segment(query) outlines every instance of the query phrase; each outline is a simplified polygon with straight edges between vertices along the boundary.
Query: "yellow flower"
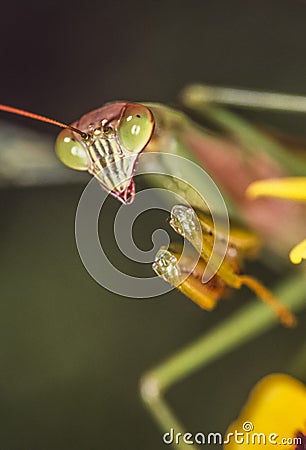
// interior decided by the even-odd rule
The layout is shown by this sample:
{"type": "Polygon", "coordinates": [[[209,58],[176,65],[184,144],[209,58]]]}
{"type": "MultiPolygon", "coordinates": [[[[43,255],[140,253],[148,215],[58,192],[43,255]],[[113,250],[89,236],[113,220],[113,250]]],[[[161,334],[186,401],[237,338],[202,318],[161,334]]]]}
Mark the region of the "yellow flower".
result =
{"type": "Polygon", "coordinates": [[[306,386],[299,381],[285,374],[273,374],[264,378],[256,384],[251,393],[247,402],[242,411],[238,420],[233,423],[228,430],[226,436],[230,442],[224,445],[224,449],[229,450],[240,450],[246,448],[271,450],[281,446],[282,449],[294,449],[301,450],[305,449],[306,441],[306,386]],[[293,440],[297,437],[300,437],[302,443],[293,440]],[[242,433],[236,439],[234,433],[242,433]],[[233,436],[228,434],[233,432],[233,436]],[[243,444],[240,439],[244,440],[243,444]]]}
{"type": "MultiPolygon", "coordinates": [[[[306,177],[294,177],[290,178],[272,179],[256,181],[249,186],[245,194],[251,198],[256,198],[264,196],[270,196],[279,198],[290,199],[298,201],[306,201],[306,177]]],[[[297,264],[301,263],[302,259],[306,259],[306,239],[294,246],[294,248],[290,251],[289,257],[292,263],[297,264]]]]}

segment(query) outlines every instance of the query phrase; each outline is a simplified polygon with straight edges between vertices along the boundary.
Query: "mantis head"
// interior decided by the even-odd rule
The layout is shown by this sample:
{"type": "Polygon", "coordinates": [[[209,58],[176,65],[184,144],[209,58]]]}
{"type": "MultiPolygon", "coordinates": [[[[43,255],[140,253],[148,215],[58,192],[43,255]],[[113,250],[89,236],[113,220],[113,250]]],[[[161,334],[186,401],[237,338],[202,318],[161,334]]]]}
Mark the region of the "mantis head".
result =
{"type": "Polygon", "coordinates": [[[78,121],[70,125],[39,115],[9,106],[0,104],[0,111],[12,113],[55,125],[63,128],[56,141],[55,151],[60,161],[67,166],[75,170],[87,171],[94,176],[105,190],[125,204],[131,203],[134,199],[135,189],[133,177],[138,158],[149,142],[153,133],[155,124],[153,114],[145,105],[122,102],[114,102],[86,114],[78,121]]]}
{"type": "Polygon", "coordinates": [[[149,142],[154,130],[154,118],[152,113],[145,105],[117,102],[104,106],[85,115],[78,121],[72,124],[72,128],[64,129],[58,136],[55,149],[58,157],[63,164],[75,170],[87,171],[93,175],[105,190],[125,204],[132,203],[135,193],[135,186],[133,178],[138,158],[149,142]]]}

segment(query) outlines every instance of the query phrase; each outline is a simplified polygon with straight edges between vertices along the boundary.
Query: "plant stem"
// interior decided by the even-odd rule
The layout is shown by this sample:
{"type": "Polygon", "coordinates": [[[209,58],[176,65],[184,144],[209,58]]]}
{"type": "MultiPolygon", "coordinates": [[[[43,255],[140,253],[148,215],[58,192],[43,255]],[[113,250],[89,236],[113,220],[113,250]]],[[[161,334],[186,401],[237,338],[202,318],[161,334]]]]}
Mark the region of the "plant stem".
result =
{"type": "MultiPolygon", "coordinates": [[[[261,303],[256,302],[246,306],[202,337],[186,347],[146,374],[141,380],[141,390],[142,398],[162,430],[167,433],[173,427],[176,433],[184,433],[183,428],[162,397],[169,388],[195,371],[206,366],[213,361],[279,324],[271,310],[261,303]]],[[[281,299],[284,305],[296,312],[302,309],[306,304],[305,278],[299,274],[281,284],[276,291],[277,297],[281,299]]],[[[184,449],[188,448],[194,450],[198,447],[180,441],[176,447],[184,449]]]]}

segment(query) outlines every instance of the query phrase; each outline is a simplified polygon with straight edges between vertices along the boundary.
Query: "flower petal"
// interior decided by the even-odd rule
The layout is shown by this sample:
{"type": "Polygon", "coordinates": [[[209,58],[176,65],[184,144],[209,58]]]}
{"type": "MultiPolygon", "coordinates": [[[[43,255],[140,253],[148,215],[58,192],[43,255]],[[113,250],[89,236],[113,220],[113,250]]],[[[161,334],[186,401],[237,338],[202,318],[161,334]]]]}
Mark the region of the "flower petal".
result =
{"type": "Polygon", "coordinates": [[[289,255],[289,257],[291,261],[293,264],[297,264],[301,263],[303,259],[306,259],[306,239],[305,239],[294,247],[291,251],[289,255]]]}
{"type": "Polygon", "coordinates": [[[306,201],[306,177],[292,177],[288,178],[282,178],[262,180],[257,181],[249,185],[246,191],[246,195],[251,198],[255,198],[265,196],[296,200],[301,201],[306,201]]]}
{"type": "MultiPolygon", "coordinates": [[[[276,448],[275,444],[269,443],[268,438],[271,433],[275,433],[279,436],[278,443],[283,438],[292,438],[296,436],[299,431],[305,432],[306,422],[306,387],[299,381],[285,374],[273,374],[262,379],[253,389],[248,400],[237,421],[232,424],[227,432],[244,432],[244,436],[248,434],[257,433],[262,433],[266,436],[267,442],[264,448],[268,450],[276,448]],[[250,429],[246,430],[246,424],[251,424],[250,429]],[[251,429],[252,433],[246,433],[250,431],[251,429]]],[[[244,447],[236,442],[232,436],[229,444],[223,447],[227,450],[238,450],[244,447]]],[[[249,444],[248,448],[256,449],[260,450],[264,447],[256,441],[255,444],[249,444]]],[[[292,446],[283,444],[282,449],[292,449],[292,446]]]]}

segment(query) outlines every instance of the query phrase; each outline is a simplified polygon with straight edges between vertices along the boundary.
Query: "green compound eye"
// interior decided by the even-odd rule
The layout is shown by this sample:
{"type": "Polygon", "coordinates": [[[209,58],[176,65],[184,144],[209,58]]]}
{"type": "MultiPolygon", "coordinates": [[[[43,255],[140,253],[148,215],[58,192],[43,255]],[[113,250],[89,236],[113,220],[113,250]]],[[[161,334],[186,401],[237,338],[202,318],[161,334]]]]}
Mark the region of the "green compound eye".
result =
{"type": "Polygon", "coordinates": [[[81,142],[74,138],[72,132],[69,130],[63,130],[58,136],[55,146],[55,151],[60,161],[65,165],[73,169],[83,171],[88,170],[90,164],[90,160],[85,148],[84,147],[81,142]]]}
{"type": "Polygon", "coordinates": [[[135,104],[128,104],[125,108],[121,116],[118,131],[118,135],[121,146],[125,148],[128,151],[134,153],[138,153],[142,151],[148,143],[152,135],[154,128],[154,120],[153,115],[147,107],[135,104]]]}

